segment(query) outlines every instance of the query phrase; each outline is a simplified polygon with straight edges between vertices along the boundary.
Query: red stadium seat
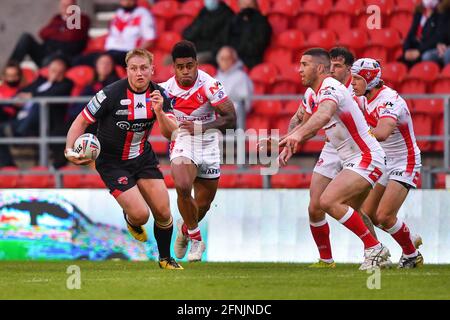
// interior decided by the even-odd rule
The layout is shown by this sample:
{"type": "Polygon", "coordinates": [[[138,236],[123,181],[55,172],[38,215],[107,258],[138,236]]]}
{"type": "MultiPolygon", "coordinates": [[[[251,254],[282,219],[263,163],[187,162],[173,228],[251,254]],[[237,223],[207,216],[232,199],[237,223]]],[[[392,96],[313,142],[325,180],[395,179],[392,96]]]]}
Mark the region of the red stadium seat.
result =
{"type": "Polygon", "coordinates": [[[286,1],[277,1],[273,3],[273,6],[269,12],[267,18],[272,27],[273,34],[277,34],[283,31],[288,29],[291,23],[291,20],[296,16],[299,11],[300,5],[300,0],[288,0],[286,1]]]}
{"type": "Polygon", "coordinates": [[[279,0],[277,1],[273,1],[273,5],[271,9],[269,14],[275,13],[279,13],[292,17],[298,14],[300,10],[300,8],[302,8],[300,0],[279,0]]]}
{"type": "Polygon", "coordinates": [[[293,19],[293,26],[307,35],[314,31],[320,29],[321,21],[323,19],[320,15],[313,13],[305,13],[301,12],[297,17],[293,19]]]}
{"type": "Polygon", "coordinates": [[[250,77],[254,84],[255,93],[260,94],[268,92],[268,87],[274,83],[278,74],[278,71],[276,66],[272,64],[266,63],[261,63],[253,68],[250,72],[250,77]]]}
{"type": "Polygon", "coordinates": [[[211,64],[200,64],[198,68],[203,71],[207,73],[211,76],[213,77],[217,74],[217,70],[215,66],[211,64]]]}
{"type": "Polygon", "coordinates": [[[307,42],[309,47],[321,47],[327,49],[329,49],[335,46],[337,41],[336,34],[335,32],[331,30],[321,29],[311,33],[308,38],[307,42]]]}
{"type": "Polygon", "coordinates": [[[365,7],[364,6],[363,0],[337,0],[333,8],[333,11],[336,12],[348,13],[349,14],[355,16],[359,15],[365,7]]]}
{"type": "Polygon", "coordinates": [[[166,66],[161,64],[155,67],[155,73],[152,78],[153,81],[158,82],[164,82],[174,75],[173,67],[170,65],[166,66]]]}
{"type": "Polygon", "coordinates": [[[445,78],[443,79],[437,79],[434,83],[431,89],[431,93],[440,94],[449,94],[450,92],[450,78],[445,78]]]}
{"type": "Polygon", "coordinates": [[[327,16],[331,10],[333,6],[332,0],[308,0],[303,4],[302,8],[302,12],[310,13],[314,13],[323,16],[327,16]]]}
{"type": "Polygon", "coordinates": [[[434,184],[433,188],[440,189],[445,189],[446,187],[446,174],[444,173],[436,173],[434,176],[434,184]]]}
{"type": "Polygon", "coordinates": [[[0,168],[0,189],[3,188],[16,188],[18,185],[18,183],[20,175],[19,171],[17,167],[13,167],[7,166],[8,167],[4,167],[0,168]],[[6,172],[11,173],[7,175],[1,173],[7,173],[6,172]]]}
{"type": "Polygon", "coordinates": [[[398,88],[401,82],[402,82],[406,75],[408,71],[408,69],[406,65],[400,62],[392,62],[386,64],[382,66],[382,78],[386,83],[388,85],[393,87],[394,88],[398,88]]]}
{"type": "Polygon", "coordinates": [[[352,30],[347,30],[339,33],[339,45],[346,47],[354,51],[359,57],[359,53],[367,46],[368,42],[368,36],[367,32],[363,29],[350,29],[352,30]]]}
{"type": "Polygon", "coordinates": [[[127,75],[125,68],[120,65],[116,65],[115,68],[116,73],[119,78],[125,78],[127,75]]]}
{"type": "Polygon", "coordinates": [[[105,45],[106,39],[108,35],[107,34],[105,35],[94,38],[89,38],[87,45],[84,51],[83,52],[84,54],[96,52],[103,52],[105,49],[105,45]]]}
{"type": "MultiPolygon", "coordinates": [[[[437,121],[433,127],[433,135],[437,135],[443,137],[444,137],[444,119],[443,117],[439,117],[437,121]]],[[[444,150],[444,142],[442,141],[435,141],[433,147],[433,151],[439,152],[443,152],[444,150]]]]}
{"type": "Polygon", "coordinates": [[[252,108],[252,113],[253,111],[255,115],[258,115],[268,117],[274,117],[278,116],[281,112],[282,108],[282,104],[280,101],[274,100],[261,100],[256,102],[255,102],[252,108]]]}
{"type": "Polygon", "coordinates": [[[274,127],[280,131],[280,135],[283,135],[287,133],[288,131],[289,126],[291,118],[292,118],[293,114],[285,116],[278,118],[278,120],[276,122],[274,127]]]}
{"type": "Polygon", "coordinates": [[[394,7],[395,12],[405,12],[411,15],[412,16],[414,10],[417,5],[421,4],[421,0],[396,0],[396,4],[395,9],[394,7]]]}
{"type": "Polygon", "coordinates": [[[415,114],[425,114],[429,115],[436,121],[441,117],[443,117],[444,109],[444,103],[443,99],[415,99],[413,108],[409,109],[415,114]]]}
{"type": "Polygon", "coordinates": [[[426,93],[427,89],[427,86],[425,82],[421,80],[417,79],[405,79],[400,86],[399,92],[405,94],[422,94],[426,93]]]}
{"type": "Polygon", "coordinates": [[[385,18],[389,16],[394,11],[395,5],[394,0],[365,0],[365,3],[366,7],[370,7],[368,6],[374,5],[381,9],[381,12],[382,14],[385,18]]]}
{"type": "Polygon", "coordinates": [[[277,66],[279,68],[283,68],[287,62],[289,63],[293,62],[293,57],[292,50],[283,48],[271,47],[269,47],[265,52],[263,61],[267,63],[273,64],[277,66]]]}
{"type": "Polygon", "coordinates": [[[192,23],[195,18],[195,16],[183,14],[178,13],[174,20],[177,23],[173,23],[169,26],[169,30],[181,34],[188,26],[192,24],[192,23]]]}
{"type": "MultiPolygon", "coordinates": [[[[428,136],[432,135],[432,129],[433,121],[432,117],[425,114],[419,114],[421,113],[417,114],[412,114],[413,124],[414,130],[416,137],[421,136],[428,136]]],[[[417,143],[420,150],[424,152],[431,151],[432,144],[430,141],[420,140],[418,139],[417,143]]]]}
{"type": "Polygon", "coordinates": [[[279,47],[286,48],[294,50],[298,50],[305,46],[305,39],[304,35],[301,31],[293,29],[290,29],[285,31],[278,35],[276,39],[277,45],[279,47]]]}
{"type": "Polygon", "coordinates": [[[269,119],[268,119],[264,117],[250,115],[250,116],[247,117],[246,122],[246,129],[253,129],[258,130],[265,129],[269,129],[270,125],[269,123],[269,119]]]}
{"type": "Polygon", "coordinates": [[[204,6],[204,1],[200,0],[190,0],[183,2],[180,4],[179,11],[185,14],[190,14],[194,17],[197,16],[204,6]]]}
{"type": "MultiPolygon", "coordinates": [[[[168,31],[160,33],[156,41],[155,47],[166,52],[171,52],[172,49],[175,44],[181,40],[182,40],[182,38],[180,34],[172,31],[168,31]]],[[[160,2],[163,3],[165,2],[160,2]]]]}
{"type": "Polygon", "coordinates": [[[377,29],[371,30],[368,32],[369,36],[369,41],[372,46],[384,46],[385,48],[392,49],[396,48],[399,45],[401,45],[401,41],[400,36],[397,30],[389,28],[383,28],[381,29],[377,29]]]}
{"type": "Polygon", "coordinates": [[[447,64],[441,71],[440,75],[438,76],[441,78],[450,78],[450,64],[447,64]]]}
{"type": "Polygon", "coordinates": [[[325,19],[325,27],[326,29],[335,30],[339,30],[339,32],[341,32],[345,30],[350,30],[352,26],[352,15],[348,13],[344,12],[331,12],[325,19]]]}
{"type": "Polygon", "coordinates": [[[222,173],[219,180],[219,188],[237,188],[238,186],[238,175],[234,174],[222,173]]]}
{"type": "Polygon", "coordinates": [[[438,64],[434,62],[426,61],[425,62],[421,62],[416,64],[410,69],[408,74],[407,77],[409,79],[419,79],[429,83],[433,82],[438,76],[440,72],[440,69],[438,64]]]}
{"type": "Polygon", "coordinates": [[[66,73],[66,77],[73,81],[75,85],[80,87],[84,87],[92,82],[94,78],[94,71],[92,67],[83,65],[79,65],[81,66],[76,66],[69,69],[66,73]]]}
{"type": "Polygon", "coordinates": [[[390,19],[389,27],[397,30],[400,34],[403,40],[406,37],[412,22],[412,14],[407,12],[401,11],[402,12],[397,12],[393,13],[390,19]]]}
{"type": "Polygon", "coordinates": [[[270,11],[271,7],[271,0],[257,0],[258,6],[260,10],[263,15],[267,15],[270,11]]]}
{"type": "Polygon", "coordinates": [[[388,49],[383,46],[371,46],[369,47],[363,51],[362,56],[367,57],[373,58],[381,63],[381,65],[388,63],[390,61],[388,60],[389,54],[388,49]]]}
{"type": "Polygon", "coordinates": [[[294,94],[298,93],[299,89],[300,82],[300,78],[297,65],[288,65],[286,64],[281,70],[280,74],[276,81],[271,88],[270,93],[275,94],[294,94]]]}
{"type": "Polygon", "coordinates": [[[282,115],[287,115],[291,117],[296,113],[301,103],[301,101],[299,100],[292,100],[285,103],[282,110],[282,115]]]}
{"type": "Polygon", "coordinates": [[[54,176],[48,172],[48,167],[37,166],[32,168],[29,170],[42,173],[49,173],[47,174],[37,175],[31,174],[27,175],[23,175],[19,178],[18,187],[21,188],[54,188],[55,186],[54,176]]]}
{"type": "Polygon", "coordinates": [[[167,26],[172,24],[172,20],[176,15],[178,11],[179,3],[176,1],[158,1],[151,7],[151,11],[155,18],[157,25],[157,31],[162,32],[163,30],[167,30],[167,26]]]}

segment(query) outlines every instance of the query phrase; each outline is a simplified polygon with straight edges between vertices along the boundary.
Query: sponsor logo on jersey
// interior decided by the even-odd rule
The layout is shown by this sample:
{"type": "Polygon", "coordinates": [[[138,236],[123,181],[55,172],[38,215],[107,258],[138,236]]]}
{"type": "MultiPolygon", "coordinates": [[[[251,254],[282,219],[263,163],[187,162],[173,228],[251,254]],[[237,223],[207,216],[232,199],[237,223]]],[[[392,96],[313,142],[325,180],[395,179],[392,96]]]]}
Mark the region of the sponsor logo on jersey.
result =
{"type": "Polygon", "coordinates": [[[139,109],[144,108],[146,107],[140,102],[137,102],[139,103],[135,106],[135,109],[139,109]]]}
{"type": "Polygon", "coordinates": [[[129,105],[131,104],[131,100],[129,99],[122,99],[121,101],[120,99],[120,104],[123,105],[129,105]]]}
{"type": "Polygon", "coordinates": [[[218,81],[216,81],[213,86],[212,85],[209,89],[210,93],[214,95],[216,91],[217,92],[222,86],[221,83],[218,81]]]}
{"type": "Polygon", "coordinates": [[[130,113],[128,109],[121,109],[117,110],[115,114],[118,115],[124,115],[128,116],[130,113]]]}
{"type": "Polygon", "coordinates": [[[102,103],[106,98],[106,96],[103,90],[99,91],[96,95],[96,97],[99,103],[102,103]]]}
{"type": "Polygon", "coordinates": [[[120,129],[128,131],[136,132],[140,132],[148,129],[151,128],[152,125],[154,121],[152,122],[141,122],[130,124],[129,122],[125,121],[120,121],[115,124],[120,128],[120,129]]]}
{"type": "Polygon", "coordinates": [[[127,185],[128,183],[128,177],[124,176],[123,177],[119,177],[117,180],[117,182],[121,185],[127,185]]]}
{"type": "Polygon", "coordinates": [[[221,99],[222,99],[224,95],[224,91],[222,90],[221,89],[218,93],[218,98],[221,99]]]}
{"type": "Polygon", "coordinates": [[[97,100],[94,96],[89,102],[87,106],[88,109],[92,115],[95,115],[98,110],[100,109],[100,102],[99,104],[97,100]]]}

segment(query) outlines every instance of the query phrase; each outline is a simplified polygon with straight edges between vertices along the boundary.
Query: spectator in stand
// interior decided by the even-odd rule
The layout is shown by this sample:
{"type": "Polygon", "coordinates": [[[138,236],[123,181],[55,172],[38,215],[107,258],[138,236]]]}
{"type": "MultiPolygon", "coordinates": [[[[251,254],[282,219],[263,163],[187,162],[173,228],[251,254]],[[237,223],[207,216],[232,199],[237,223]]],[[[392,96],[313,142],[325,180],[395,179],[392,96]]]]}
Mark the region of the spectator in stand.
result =
{"type": "Polygon", "coordinates": [[[443,38],[446,31],[445,28],[448,27],[448,22],[446,21],[445,8],[447,1],[443,1],[439,4],[439,0],[422,0],[421,4],[417,6],[413,17],[413,21],[403,46],[403,61],[410,66],[422,60],[434,60],[436,52],[439,58],[442,58],[445,50],[442,45],[443,38]]]}
{"type": "Polygon", "coordinates": [[[450,61],[450,0],[444,0],[439,3],[438,8],[442,15],[439,27],[439,39],[437,45],[434,49],[427,50],[422,56],[422,60],[427,61],[434,61],[442,65],[447,65],[450,61]]]}
{"type": "MultiPolygon", "coordinates": [[[[153,43],[156,38],[156,29],[154,18],[148,9],[138,6],[137,0],[120,0],[120,6],[115,13],[115,17],[111,22],[105,44],[105,51],[112,56],[116,64],[126,68],[125,57],[128,51],[137,48],[142,48],[147,49],[153,46],[153,43]]],[[[96,60],[100,53],[93,53],[79,58],[74,61],[74,65],[85,64],[94,66],[96,60]]]]}
{"type": "Polygon", "coordinates": [[[44,28],[40,30],[39,34],[43,41],[43,44],[38,43],[31,34],[27,33],[22,34],[13,51],[10,57],[11,60],[21,63],[27,54],[40,67],[47,65],[52,59],[52,57],[62,55],[69,59],[80,54],[86,46],[88,38],[88,32],[90,25],[90,20],[88,16],[81,14],[80,19],[80,28],[71,28],[72,18],[73,11],[69,10],[71,5],[76,5],[76,0],[60,0],[59,5],[59,13],[52,18],[48,24],[44,28]]]}
{"type": "Polygon", "coordinates": [[[234,13],[228,5],[222,1],[216,0],[204,0],[204,7],[193,21],[183,32],[183,38],[194,43],[198,51],[197,58],[198,63],[203,64],[215,64],[215,57],[217,52],[223,44],[218,34],[221,34],[224,27],[229,24],[234,16],[234,13]]]}
{"type": "Polygon", "coordinates": [[[222,40],[225,44],[235,48],[239,56],[247,67],[251,68],[262,62],[264,53],[267,47],[269,46],[272,33],[272,29],[266,17],[261,14],[256,0],[240,0],[239,2],[240,12],[235,16],[233,18],[231,22],[225,29],[222,40]]]}
{"type": "MultiPolygon", "coordinates": [[[[15,97],[26,99],[30,99],[34,97],[61,97],[70,96],[73,85],[73,82],[65,77],[68,64],[62,57],[55,57],[50,63],[48,69],[48,77],[39,76],[33,83],[19,90],[15,97]]],[[[37,136],[39,132],[39,113],[40,107],[39,103],[29,101],[22,106],[14,119],[0,126],[0,137],[9,137],[13,136],[18,137],[33,136],[37,136]]],[[[67,104],[51,104],[49,114],[50,114],[49,133],[52,136],[64,136],[67,131],[67,124],[65,120],[67,109],[67,104]]],[[[51,149],[55,155],[54,160],[55,167],[60,167],[66,163],[64,155],[64,146],[58,145],[52,145],[51,149]]],[[[0,145],[0,166],[9,166],[14,165],[8,146],[4,145],[0,145]]]]}
{"type": "MultiPolygon", "coordinates": [[[[2,74],[2,83],[0,86],[0,99],[9,99],[15,96],[24,80],[21,68],[16,62],[10,61],[5,67],[2,74]]],[[[6,104],[0,104],[0,123],[10,120],[14,118],[17,112],[17,108],[15,106],[6,104]]]]}
{"type": "Polygon", "coordinates": [[[253,83],[247,74],[244,70],[244,66],[237,54],[236,50],[231,47],[225,46],[220,49],[217,55],[218,72],[215,78],[222,83],[234,105],[236,110],[238,127],[244,129],[245,127],[245,115],[250,111],[253,92],[253,83]]]}
{"type": "MultiPolygon", "coordinates": [[[[115,63],[112,57],[109,54],[105,53],[99,56],[96,62],[95,71],[95,75],[92,83],[83,88],[80,96],[92,96],[94,95],[106,86],[120,79],[115,70],[115,63]]],[[[78,115],[83,109],[86,105],[86,103],[75,103],[70,106],[68,110],[68,122],[72,123],[78,115]]],[[[97,125],[95,124],[88,127],[87,133],[94,133],[95,135],[97,125]]]]}

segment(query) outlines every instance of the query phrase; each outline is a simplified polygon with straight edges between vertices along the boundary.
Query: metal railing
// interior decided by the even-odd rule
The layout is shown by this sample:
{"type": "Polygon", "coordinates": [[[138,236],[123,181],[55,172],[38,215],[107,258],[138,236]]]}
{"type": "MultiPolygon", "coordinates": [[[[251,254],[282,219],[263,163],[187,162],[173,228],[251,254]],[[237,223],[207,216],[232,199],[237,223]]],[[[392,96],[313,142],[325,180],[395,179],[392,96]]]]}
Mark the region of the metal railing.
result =
{"type": "MultiPolygon", "coordinates": [[[[39,136],[35,137],[18,137],[0,138],[0,144],[35,144],[39,146],[39,166],[48,166],[49,162],[49,144],[65,144],[66,136],[49,137],[49,109],[51,104],[58,103],[79,103],[88,102],[92,97],[37,97],[30,99],[0,99],[0,104],[16,104],[30,102],[40,103],[39,122],[39,136]]],[[[444,132],[442,136],[430,135],[432,136],[416,136],[418,141],[443,141],[444,147],[444,152],[443,167],[437,168],[423,167],[422,174],[423,188],[432,188],[432,175],[436,173],[450,173],[450,94],[445,95],[435,94],[410,94],[401,96],[406,99],[442,99],[444,102],[444,132]]],[[[301,95],[255,95],[252,100],[254,101],[269,100],[278,100],[282,101],[295,100],[299,101],[304,97],[301,95]]],[[[55,176],[57,186],[61,186],[61,173],[56,170],[52,172],[55,176]]],[[[245,110],[239,109],[240,114],[237,116],[244,120],[240,123],[245,123],[245,110]]],[[[151,137],[151,141],[166,141],[165,137],[151,137]]],[[[270,178],[264,178],[264,187],[270,187],[270,178]]],[[[253,173],[251,169],[242,169],[242,173],[253,173]]],[[[289,170],[280,172],[290,173],[289,170]]],[[[307,172],[304,168],[301,172],[307,172]]],[[[39,174],[36,171],[31,174],[39,174]]],[[[71,171],[72,174],[77,173],[71,171]]]]}

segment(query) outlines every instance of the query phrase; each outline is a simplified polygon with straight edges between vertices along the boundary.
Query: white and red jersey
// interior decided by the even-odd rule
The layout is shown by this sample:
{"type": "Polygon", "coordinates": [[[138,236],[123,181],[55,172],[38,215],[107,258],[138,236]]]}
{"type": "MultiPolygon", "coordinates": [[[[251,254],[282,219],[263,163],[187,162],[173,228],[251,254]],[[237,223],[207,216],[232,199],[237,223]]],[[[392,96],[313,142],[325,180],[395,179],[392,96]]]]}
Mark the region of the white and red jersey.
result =
{"type": "Polygon", "coordinates": [[[115,16],[111,22],[105,44],[105,50],[109,50],[128,51],[137,48],[144,41],[154,40],[156,38],[155,23],[154,19],[150,12],[145,7],[138,7],[131,12],[127,12],[120,8],[116,12],[115,16]]]}
{"type": "Polygon", "coordinates": [[[388,158],[395,158],[399,159],[404,158],[407,166],[407,171],[411,172],[416,164],[420,164],[420,150],[417,145],[414,133],[412,118],[405,100],[394,90],[384,85],[374,97],[367,101],[365,105],[364,113],[367,123],[373,128],[377,126],[379,119],[388,117],[394,119],[397,125],[391,135],[384,141],[380,143],[388,158]]]}
{"type": "Polygon", "coordinates": [[[342,83],[331,77],[326,77],[320,85],[316,93],[316,100],[311,112],[315,113],[322,102],[330,100],[336,103],[337,109],[329,122],[324,127],[327,137],[330,142],[336,149],[341,159],[345,161],[358,155],[362,155],[362,162],[358,165],[362,168],[369,166],[372,159],[372,152],[383,151],[377,140],[370,134],[370,130],[358,105],[346,87],[342,83]]]}

